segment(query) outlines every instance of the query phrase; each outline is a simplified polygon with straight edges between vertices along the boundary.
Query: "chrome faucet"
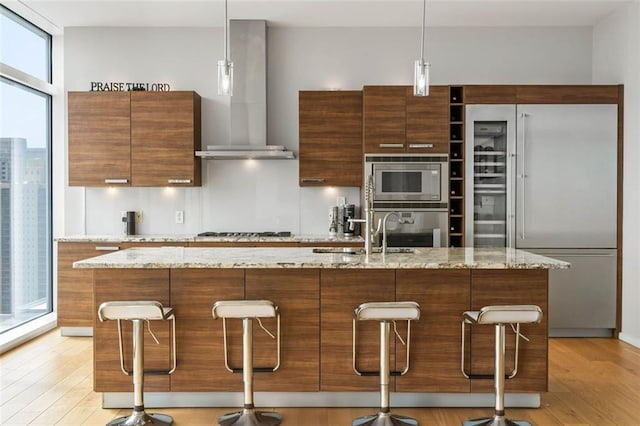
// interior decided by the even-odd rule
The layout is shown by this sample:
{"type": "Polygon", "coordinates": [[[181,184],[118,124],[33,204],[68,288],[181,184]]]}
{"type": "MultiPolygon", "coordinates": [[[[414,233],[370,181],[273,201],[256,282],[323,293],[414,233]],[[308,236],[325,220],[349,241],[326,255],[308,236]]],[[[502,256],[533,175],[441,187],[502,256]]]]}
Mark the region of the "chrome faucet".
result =
{"type": "Polygon", "coordinates": [[[403,224],[410,224],[414,223],[414,218],[403,218],[399,213],[395,212],[389,212],[385,214],[382,220],[382,247],[381,251],[384,256],[387,251],[387,235],[386,228],[387,220],[390,216],[395,215],[398,219],[398,223],[403,224]]]}
{"type": "Polygon", "coordinates": [[[372,227],[374,220],[373,197],[375,189],[374,187],[373,176],[369,176],[365,188],[365,195],[364,199],[365,203],[364,212],[365,219],[356,219],[350,218],[348,219],[349,229],[354,231],[354,223],[363,223],[365,227],[365,254],[367,257],[371,254],[373,245],[373,239],[379,234],[381,225],[381,220],[379,220],[376,229],[372,227]]]}

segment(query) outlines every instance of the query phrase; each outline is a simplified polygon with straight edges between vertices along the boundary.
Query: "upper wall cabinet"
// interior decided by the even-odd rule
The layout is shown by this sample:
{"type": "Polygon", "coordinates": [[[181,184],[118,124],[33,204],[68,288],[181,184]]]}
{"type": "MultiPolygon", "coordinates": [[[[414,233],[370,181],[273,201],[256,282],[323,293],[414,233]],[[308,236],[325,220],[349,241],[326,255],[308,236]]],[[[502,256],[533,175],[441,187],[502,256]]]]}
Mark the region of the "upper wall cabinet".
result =
{"type": "Polygon", "coordinates": [[[617,104],[619,97],[619,87],[614,85],[469,85],[464,86],[465,104],[617,104]]]}
{"type": "Polygon", "coordinates": [[[362,149],[362,91],[299,91],[299,186],[345,186],[358,187],[362,185],[363,160],[362,149]]]}
{"type": "Polygon", "coordinates": [[[449,91],[447,86],[430,86],[430,94],[426,97],[415,97],[412,92],[412,88],[408,86],[365,86],[363,91],[364,129],[364,147],[365,153],[449,153],[449,91]]]}
{"type": "Polygon", "coordinates": [[[130,94],[126,92],[70,92],[68,96],[68,172],[69,186],[104,186],[117,182],[125,185],[129,184],[131,179],[130,112],[130,94]]]}
{"type": "Polygon", "coordinates": [[[200,160],[194,154],[201,146],[201,98],[197,93],[190,91],[175,92],[69,92],[68,104],[69,186],[199,186],[201,182],[201,171],[200,160]]]}

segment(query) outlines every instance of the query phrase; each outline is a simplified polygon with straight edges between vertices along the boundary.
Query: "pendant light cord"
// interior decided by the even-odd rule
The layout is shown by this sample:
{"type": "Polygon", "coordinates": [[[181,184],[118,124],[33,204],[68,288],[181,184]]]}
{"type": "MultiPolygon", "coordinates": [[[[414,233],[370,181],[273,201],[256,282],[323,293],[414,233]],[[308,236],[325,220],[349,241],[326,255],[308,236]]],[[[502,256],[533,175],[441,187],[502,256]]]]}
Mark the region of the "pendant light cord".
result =
{"type": "Polygon", "coordinates": [[[424,64],[424,54],[425,34],[426,14],[426,0],[423,0],[423,8],[422,23],[422,27],[421,48],[421,60],[424,64]]]}
{"type": "Polygon", "coordinates": [[[224,25],[224,59],[226,64],[228,61],[228,46],[227,48],[228,40],[228,12],[227,7],[228,3],[227,0],[225,0],[224,6],[224,14],[225,18],[224,25]]]}

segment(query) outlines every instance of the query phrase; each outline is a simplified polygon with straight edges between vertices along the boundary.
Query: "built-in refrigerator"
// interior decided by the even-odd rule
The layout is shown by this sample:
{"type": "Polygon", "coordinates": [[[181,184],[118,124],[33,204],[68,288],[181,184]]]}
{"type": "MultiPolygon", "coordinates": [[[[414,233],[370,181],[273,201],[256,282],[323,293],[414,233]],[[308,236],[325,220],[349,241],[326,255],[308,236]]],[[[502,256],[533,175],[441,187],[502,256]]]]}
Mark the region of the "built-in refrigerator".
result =
{"type": "Polygon", "coordinates": [[[617,185],[617,105],[592,104],[570,105],[470,105],[466,105],[465,245],[469,247],[513,247],[568,261],[573,265],[567,270],[549,270],[549,322],[551,335],[575,336],[610,335],[616,324],[616,267],[617,185]]]}

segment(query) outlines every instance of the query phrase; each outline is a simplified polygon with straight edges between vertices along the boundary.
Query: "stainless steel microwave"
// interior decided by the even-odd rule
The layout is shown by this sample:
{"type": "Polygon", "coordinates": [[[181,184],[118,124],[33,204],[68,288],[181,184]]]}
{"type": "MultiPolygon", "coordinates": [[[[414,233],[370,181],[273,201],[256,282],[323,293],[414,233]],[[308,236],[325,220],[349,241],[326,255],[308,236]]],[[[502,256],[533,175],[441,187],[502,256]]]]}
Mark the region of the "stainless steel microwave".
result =
{"type": "Polygon", "coordinates": [[[427,203],[419,208],[447,208],[448,200],[448,175],[449,167],[447,155],[375,155],[367,154],[365,158],[365,179],[372,174],[374,183],[374,204],[401,203],[427,203]]]}

